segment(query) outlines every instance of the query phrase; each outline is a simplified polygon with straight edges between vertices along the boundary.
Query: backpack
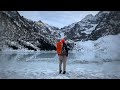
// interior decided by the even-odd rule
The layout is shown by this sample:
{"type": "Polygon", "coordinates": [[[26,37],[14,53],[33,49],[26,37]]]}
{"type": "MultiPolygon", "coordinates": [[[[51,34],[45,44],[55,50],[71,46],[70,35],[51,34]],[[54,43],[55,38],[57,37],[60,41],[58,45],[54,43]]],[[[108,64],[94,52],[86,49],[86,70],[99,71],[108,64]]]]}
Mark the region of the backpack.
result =
{"type": "Polygon", "coordinates": [[[62,55],[67,55],[67,53],[64,45],[63,44],[62,51],[62,55]]]}
{"type": "Polygon", "coordinates": [[[57,53],[60,54],[62,53],[62,50],[63,44],[60,42],[57,43],[57,47],[56,50],[57,48],[57,53]]]}

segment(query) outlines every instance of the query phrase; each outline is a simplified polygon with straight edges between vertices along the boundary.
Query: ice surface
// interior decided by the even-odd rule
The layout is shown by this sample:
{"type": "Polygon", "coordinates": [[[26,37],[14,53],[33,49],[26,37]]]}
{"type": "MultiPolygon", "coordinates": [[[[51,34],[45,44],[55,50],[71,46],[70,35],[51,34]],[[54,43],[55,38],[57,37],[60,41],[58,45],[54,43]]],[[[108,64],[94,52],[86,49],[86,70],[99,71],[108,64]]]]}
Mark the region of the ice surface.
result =
{"type": "Polygon", "coordinates": [[[120,53],[120,41],[119,43],[120,38],[120,34],[116,35],[112,35],[106,36],[101,38],[96,41],[74,42],[76,43],[76,45],[73,51],[69,51],[69,54],[67,64],[67,72],[65,75],[61,74],[58,73],[58,57],[56,53],[56,51],[39,51],[21,50],[5,50],[0,52],[0,78],[3,79],[48,79],[113,79],[120,78],[120,57],[119,59],[120,53]]]}

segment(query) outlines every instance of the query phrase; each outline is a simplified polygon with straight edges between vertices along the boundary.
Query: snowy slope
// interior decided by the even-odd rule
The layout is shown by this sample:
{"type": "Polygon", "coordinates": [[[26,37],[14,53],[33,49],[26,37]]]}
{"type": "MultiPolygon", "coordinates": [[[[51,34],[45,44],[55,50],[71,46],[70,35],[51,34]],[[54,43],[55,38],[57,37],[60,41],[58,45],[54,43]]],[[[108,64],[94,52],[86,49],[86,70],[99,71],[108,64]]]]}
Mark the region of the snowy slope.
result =
{"type": "Polygon", "coordinates": [[[53,26],[47,25],[49,24],[44,23],[46,27],[50,30],[51,34],[50,32],[51,36],[54,36],[56,38],[60,37],[59,28],[53,26]]]}
{"type": "Polygon", "coordinates": [[[75,42],[76,46],[74,47],[74,51],[75,50],[77,51],[76,55],[79,56],[81,53],[86,54],[85,60],[86,59],[90,59],[90,57],[86,55],[89,54],[87,55],[93,54],[91,55],[94,59],[93,55],[94,56],[98,57],[99,61],[100,59],[101,58],[113,60],[117,60],[119,58],[120,54],[120,49],[119,45],[120,47],[120,41],[119,43],[120,38],[120,34],[117,35],[107,35],[109,36],[102,37],[95,41],[91,41],[91,40],[83,42],[75,42]],[[97,55],[97,56],[95,55],[96,53],[97,55]]]}
{"type": "Polygon", "coordinates": [[[79,39],[79,40],[87,38],[87,35],[90,34],[91,34],[91,33],[95,28],[98,24],[97,21],[93,20],[95,19],[93,15],[92,17],[91,13],[89,16],[88,14],[85,18],[78,22],[72,24],[66,27],[62,28],[62,31],[64,31],[66,36],[70,39],[74,40],[79,39]]]}
{"type": "Polygon", "coordinates": [[[120,40],[119,42],[120,38],[120,34],[116,35],[109,35],[101,38],[94,42],[96,43],[94,43],[95,49],[96,51],[105,53],[104,57],[107,58],[109,57],[109,59],[114,59],[115,60],[119,59],[120,55],[120,50],[119,52],[120,48],[120,40]]]}
{"type": "Polygon", "coordinates": [[[101,13],[97,14],[96,17],[100,17],[98,19],[98,21],[100,21],[98,25],[96,26],[95,30],[93,30],[90,36],[91,41],[92,40],[96,40],[101,37],[108,35],[115,35],[120,33],[120,11],[111,11],[105,12],[104,10],[103,14],[101,13]],[[101,17],[101,21],[100,19],[101,17]]]}
{"type": "Polygon", "coordinates": [[[94,16],[92,14],[88,14],[90,15],[84,16],[86,17],[82,19],[81,22],[85,22],[92,21],[94,20],[94,16]]]}
{"type": "Polygon", "coordinates": [[[82,33],[91,34],[91,32],[95,29],[98,24],[91,24],[92,28],[87,29],[89,28],[85,28],[86,30],[85,31],[81,31],[82,33]]]}
{"type": "Polygon", "coordinates": [[[80,41],[85,40],[83,41],[92,40],[96,40],[101,37],[107,35],[111,35],[118,34],[120,32],[118,28],[119,28],[119,11],[100,11],[99,13],[94,16],[91,14],[88,15],[80,21],[78,22],[76,22],[63,28],[60,29],[63,31],[64,31],[66,36],[70,39],[76,41],[80,41]]]}
{"type": "Polygon", "coordinates": [[[95,50],[102,50],[103,49],[109,51],[109,50],[116,51],[119,49],[120,49],[119,44],[120,46],[120,41],[119,43],[120,38],[120,34],[116,35],[110,35],[103,37],[102,37],[95,41],[90,41],[92,40],[81,42],[82,41],[75,42],[76,46],[76,47],[73,48],[76,50],[84,49],[82,50],[86,51],[91,50],[97,51],[95,50]]]}

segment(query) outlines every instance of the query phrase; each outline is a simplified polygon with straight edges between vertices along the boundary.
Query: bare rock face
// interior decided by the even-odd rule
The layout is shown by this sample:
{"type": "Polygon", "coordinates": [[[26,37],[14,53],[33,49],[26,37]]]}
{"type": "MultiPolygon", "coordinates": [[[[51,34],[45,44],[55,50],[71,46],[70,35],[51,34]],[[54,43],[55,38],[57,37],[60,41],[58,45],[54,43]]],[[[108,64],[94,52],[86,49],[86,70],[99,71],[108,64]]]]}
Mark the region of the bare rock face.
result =
{"type": "Polygon", "coordinates": [[[57,29],[58,29],[58,28],[50,26],[49,27],[41,21],[35,22],[31,20],[29,20],[20,15],[17,11],[0,11],[0,43],[1,41],[0,45],[0,49],[8,48],[9,47],[14,49],[18,49],[25,48],[29,50],[53,50],[57,49],[55,47],[56,39],[59,34],[54,30],[51,28],[57,29]]]}
{"type": "Polygon", "coordinates": [[[108,15],[106,16],[104,16],[104,17],[101,21],[96,27],[95,30],[93,30],[90,36],[91,41],[92,40],[96,40],[101,37],[108,35],[115,35],[120,33],[120,11],[110,11],[108,15]]]}
{"type": "Polygon", "coordinates": [[[94,16],[91,14],[88,15],[80,21],[72,24],[68,26],[66,26],[60,29],[65,33],[65,37],[66,36],[70,39],[74,41],[83,41],[92,40],[96,40],[101,37],[108,35],[114,35],[120,33],[120,28],[119,30],[120,24],[120,11],[100,11],[99,13],[94,16]]]}

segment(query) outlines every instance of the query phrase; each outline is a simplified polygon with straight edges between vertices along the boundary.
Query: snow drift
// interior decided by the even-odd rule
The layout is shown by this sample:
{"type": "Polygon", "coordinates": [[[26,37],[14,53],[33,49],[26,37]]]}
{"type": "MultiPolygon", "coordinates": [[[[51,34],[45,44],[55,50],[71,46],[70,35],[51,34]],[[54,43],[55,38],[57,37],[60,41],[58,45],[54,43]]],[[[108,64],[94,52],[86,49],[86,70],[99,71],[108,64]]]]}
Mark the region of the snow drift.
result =
{"type": "Polygon", "coordinates": [[[80,42],[75,42],[76,46],[75,45],[74,50],[76,50],[76,56],[80,56],[81,54],[85,54],[85,55],[84,59],[89,61],[91,58],[91,60],[96,57],[98,57],[98,60],[100,60],[104,58],[106,60],[118,60],[120,56],[120,50],[119,52],[120,48],[120,41],[119,43],[120,38],[120,34],[116,35],[110,35],[103,37],[102,37],[95,41],[89,41],[91,40],[83,42],[78,41],[80,42]]]}

